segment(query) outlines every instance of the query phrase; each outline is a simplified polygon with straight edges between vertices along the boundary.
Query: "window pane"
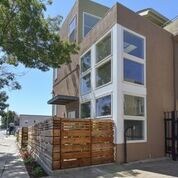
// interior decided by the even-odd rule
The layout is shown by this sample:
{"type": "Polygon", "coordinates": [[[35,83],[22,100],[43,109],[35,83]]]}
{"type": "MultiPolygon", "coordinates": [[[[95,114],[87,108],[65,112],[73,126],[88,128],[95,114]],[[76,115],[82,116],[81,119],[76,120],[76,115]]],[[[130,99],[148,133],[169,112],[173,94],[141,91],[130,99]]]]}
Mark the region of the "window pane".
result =
{"type": "Polygon", "coordinates": [[[144,68],[143,64],[138,63],[127,59],[124,59],[124,80],[130,82],[138,84],[144,85],[144,68]]]}
{"type": "Polygon", "coordinates": [[[90,117],[91,109],[91,104],[92,103],[89,102],[81,104],[81,118],[86,118],[90,117]]]}
{"type": "Polygon", "coordinates": [[[124,95],[124,115],[135,116],[144,116],[144,98],[142,97],[128,95],[124,95]]]}
{"type": "Polygon", "coordinates": [[[69,41],[71,42],[75,42],[76,40],[76,30],[74,30],[69,36],[69,41]]]}
{"type": "Polygon", "coordinates": [[[106,37],[96,45],[96,62],[98,62],[105,58],[111,54],[111,34],[110,34],[106,37]]]}
{"type": "Polygon", "coordinates": [[[74,17],[74,18],[71,22],[69,26],[69,34],[71,34],[76,28],[76,17],[74,17]]]}
{"type": "Polygon", "coordinates": [[[85,26],[84,29],[84,37],[87,35],[92,28],[91,28],[87,26],[85,26]]]}
{"type": "Polygon", "coordinates": [[[90,73],[81,78],[81,94],[85,94],[89,92],[91,89],[91,78],[90,73]]]}
{"type": "Polygon", "coordinates": [[[76,16],[71,22],[69,25],[69,41],[71,42],[75,42],[76,40],[76,25],[77,21],[76,18],[77,20],[76,16]]]}
{"type": "Polygon", "coordinates": [[[98,18],[88,14],[84,14],[84,36],[86,36],[86,35],[96,24],[100,19],[98,16],[98,18]]]}
{"type": "Polygon", "coordinates": [[[124,52],[129,54],[140,58],[144,58],[144,40],[141,38],[133,34],[126,31],[124,31],[124,52]]]}
{"type": "Polygon", "coordinates": [[[96,86],[99,87],[97,86],[101,86],[105,84],[106,84],[111,81],[111,61],[110,61],[106,63],[97,68],[96,73],[96,86]]]}
{"type": "Polygon", "coordinates": [[[91,52],[90,51],[84,55],[81,59],[81,71],[84,72],[88,70],[91,66],[91,52]]]}
{"type": "Polygon", "coordinates": [[[125,131],[127,129],[128,129],[127,133],[126,136],[127,134],[127,140],[144,140],[144,121],[130,120],[124,120],[124,127],[125,131]],[[130,127],[132,127],[132,130],[131,128],[130,127]],[[133,128],[134,126],[134,130],[133,128]],[[131,129],[129,129],[127,128],[129,128],[131,129]]]}
{"type": "Polygon", "coordinates": [[[111,115],[111,95],[107,96],[100,98],[96,100],[96,116],[104,116],[111,115]]]}

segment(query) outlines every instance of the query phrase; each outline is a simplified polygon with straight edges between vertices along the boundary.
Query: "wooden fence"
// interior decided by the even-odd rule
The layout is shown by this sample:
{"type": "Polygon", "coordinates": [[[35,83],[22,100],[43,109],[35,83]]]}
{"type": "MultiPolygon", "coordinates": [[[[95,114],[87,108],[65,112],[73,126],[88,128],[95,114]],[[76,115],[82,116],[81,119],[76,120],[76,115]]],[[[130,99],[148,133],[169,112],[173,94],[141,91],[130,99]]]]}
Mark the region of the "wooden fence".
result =
{"type": "Polygon", "coordinates": [[[28,142],[28,149],[36,159],[40,161],[44,166],[50,170],[55,169],[59,169],[60,167],[60,119],[54,118],[55,119],[46,120],[45,122],[39,123],[34,126],[29,128],[28,137],[29,137],[28,142]]]}
{"type": "Polygon", "coordinates": [[[28,144],[28,127],[24,127],[22,128],[18,131],[17,138],[18,144],[21,149],[26,148],[28,144]]]}
{"type": "Polygon", "coordinates": [[[51,170],[55,170],[69,168],[85,166],[107,163],[110,163],[114,161],[114,146],[113,141],[114,129],[112,120],[83,119],[66,119],[54,118],[45,122],[37,124],[29,129],[29,136],[28,147],[41,162],[47,167],[51,170]]]}

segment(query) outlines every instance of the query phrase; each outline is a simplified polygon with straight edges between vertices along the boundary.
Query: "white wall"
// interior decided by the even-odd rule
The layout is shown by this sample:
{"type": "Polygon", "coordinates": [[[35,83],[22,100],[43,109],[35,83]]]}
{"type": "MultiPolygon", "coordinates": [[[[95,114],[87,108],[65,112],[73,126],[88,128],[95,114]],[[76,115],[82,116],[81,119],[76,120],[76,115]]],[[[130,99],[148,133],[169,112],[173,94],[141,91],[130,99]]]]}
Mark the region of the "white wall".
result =
{"type": "Polygon", "coordinates": [[[19,126],[22,127],[28,127],[40,122],[42,122],[51,118],[51,116],[36,115],[21,115],[19,116],[20,120],[19,126]]]}

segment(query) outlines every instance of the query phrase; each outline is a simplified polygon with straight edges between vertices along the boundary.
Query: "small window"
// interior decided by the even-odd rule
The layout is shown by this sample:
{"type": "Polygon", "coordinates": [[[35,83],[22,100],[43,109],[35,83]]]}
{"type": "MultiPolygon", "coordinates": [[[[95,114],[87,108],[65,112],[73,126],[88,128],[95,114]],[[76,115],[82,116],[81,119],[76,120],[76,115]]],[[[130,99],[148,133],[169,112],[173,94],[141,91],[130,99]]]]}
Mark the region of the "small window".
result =
{"type": "Polygon", "coordinates": [[[137,84],[144,85],[144,65],[127,59],[124,59],[124,81],[131,82],[137,84]]]}
{"type": "Polygon", "coordinates": [[[103,97],[96,100],[96,115],[97,117],[104,116],[110,116],[111,114],[111,95],[109,95],[104,97],[103,97]]]}
{"type": "Polygon", "coordinates": [[[84,23],[83,36],[85,37],[88,33],[97,23],[100,19],[100,17],[98,17],[85,13],[84,14],[84,23]]]}
{"type": "Polygon", "coordinates": [[[124,95],[124,115],[133,116],[142,116],[146,115],[144,113],[144,98],[142,97],[128,95],[124,95]]]}
{"type": "Polygon", "coordinates": [[[96,62],[98,62],[104,59],[110,55],[111,55],[111,34],[110,34],[107,36],[96,45],[96,62]]]}
{"type": "Polygon", "coordinates": [[[91,52],[90,51],[86,53],[81,59],[81,71],[84,72],[91,68],[91,52]]]}
{"type": "Polygon", "coordinates": [[[128,129],[127,134],[127,139],[130,140],[144,140],[144,121],[136,120],[124,120],[124,128],[125,130],[128,129]]]}
{"type": "Polygon", "coordinates": [[[91,103],[90,102],[86,102],[86,103],[81,104],[81,118],[86,118],[91,117],[91,103]]]}
{"type": "Polygon", "coordinates": [[[108,83],[111,81],[111,60],[103,64],[96,69],[96,86],[98,87],[108,83]]]}
{"type": "Polygon", "coordinates": [[[86,94],[91,91],[91,77],[90,73],[86,75],[81,78],[81,93],[82,95],[86,94]]]}
{"type": "Polygon", "coordinates": [[[70,24],[69,25],[69,41],[71,42],[75,42],[76,40],[76,31],[77,27],[76,29],[77,25],[77,17],[74,17],[70,24]]]}
{"type": "Polygon", "coordinates": [[[67,113],[67,115],[69,119],[73,119],[76,118],[76,111],[71,111],[67,113]]]}
{"type": "Polygon", "coordinates": [[[133,34],[127,31],[124,31],[124,52],[131,55],[135,56],[139,58],[142,58],[143,60],[144,56],[144,39],[133,34]]]}

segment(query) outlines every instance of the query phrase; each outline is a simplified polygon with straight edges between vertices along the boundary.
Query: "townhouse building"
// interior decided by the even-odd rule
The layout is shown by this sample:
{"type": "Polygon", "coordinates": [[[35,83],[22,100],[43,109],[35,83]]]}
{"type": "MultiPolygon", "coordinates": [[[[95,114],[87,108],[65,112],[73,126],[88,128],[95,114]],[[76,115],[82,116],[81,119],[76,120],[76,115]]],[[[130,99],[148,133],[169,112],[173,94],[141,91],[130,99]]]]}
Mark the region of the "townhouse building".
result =
{"type": "Polygon", "coordinates": [[[53,86],[53,98],[47,102],[53,105],[53,115],[69,118],[96,118],[101,119],[110,118],[114,121],[115,127],[116,161],[123,162],[124,156],[124,131],[128,128],[133,128],[129,130],[128,145],[128,157],[129,161],[141,160],[151,158],[164,157],[164,112],[178,109],[178,84],[177,80],[178,72],[176,68],[178,69],[178,24],[176,20],[172,22],[161,14],[152,9],[145,9],[135,13],[117,2],[111,9],[105,6],[92,1],[77,0],[64,22],[60,31],[60,35],[62,39],[77,43],[80,48],[79,54],[71,56],[71,63],[62,65],[60,69],[54,69],[53,86]]]}

